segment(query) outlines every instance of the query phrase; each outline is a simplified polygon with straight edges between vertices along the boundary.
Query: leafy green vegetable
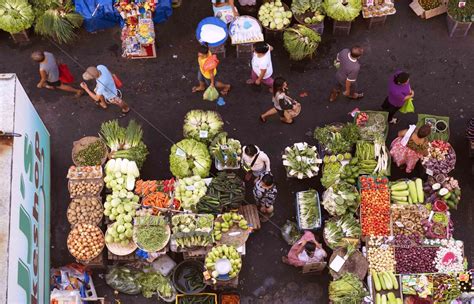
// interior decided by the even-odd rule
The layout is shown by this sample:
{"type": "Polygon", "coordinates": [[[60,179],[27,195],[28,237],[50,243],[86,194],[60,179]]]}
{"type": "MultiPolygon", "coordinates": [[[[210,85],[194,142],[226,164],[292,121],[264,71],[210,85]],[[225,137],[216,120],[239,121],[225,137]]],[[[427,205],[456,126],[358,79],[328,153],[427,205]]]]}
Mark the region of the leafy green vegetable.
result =
{"type": "Polygon", "coordinates": [[[142,142],[141,141],[138,145],[125,150],[121,150],[114,152],[113,151],[110,155],[111,158],[123,158],[127,159],[131,161],[135,161],[138,167],[138,168],[142,168],[147,156],[149,153],[146,145],[142,142]]]}
{"type": "Polygon", "coordinates": [[[207,143],[211,142],[217,134],[221,132],[223,126],[223,122],[220,116],[217,112],[212,111],[192,110],[187,113],[184,120],[183,133],[185,138],[191,138],[195,140],[207,143]]]}
{"type": "Polygon", "coordinates": [[[227,137],[227,132],[220,132],[214,139],[211,143],[209,150],[212,156],[224,167],[228,167],[233,168],[239,166],[239,162],[241,153],[242,153],[240,141],[227,137]]]}
{"type": "Polygon", "coordinates": [[[113,152],[121,149],[125,141],[125,136],[126,130],[118,124],[118,120],[114,119],[103,123],[101,125],[99,136],[105,141],[107,145],[111,150],[113,152]]]}
{"type": "Polygon", "coordinates": [[[122,266],[113,266],[108,269],[105,277],[107,286],[108,285],[117,291],[125,294],[134,295],[139,294],[141,290],[141,286],[137,279],[140,275],[141,271],[122,266]]]}
{"type": "Polygon", "coordinates": [[[360,197],[356,187],[345,182],[341,182],[335,184],[330,187],[324,192],[323,197],[322,204],[329,214],[333,216],[341,216],[348,213],[354,213],[357,209],[359,205],[360,201],[360,197]]]}
{"type": "Polygon", "coordinates": [[[321,40],[321,38],[319,34],[313,30],[303,25],[298,24],[285,30],[283,36],[283,43],[285,48],[288,52],[291,59],[297,61],[302,60],[306,58],[311,58],[315,52],[321,40]]]}
{"type": "Polygon", "coordinates": [[[314,138],[324,146],[329,152],[334,154],[348,152],[352,151],[352,146],[356,143],[360,136],[358,127],[353,123],[347,123],[343,125],[328,125],[324,127],[317,127],[314,132],[314,138]]]}
{"type": "Polygon", "coordinates": [[[363,283],[359,280],[357,276],[351,273],[345,273],[340,279],[333,281],[329,282],[329,298],[333,304],[355,304],[362,303],[363,298],[369,294],[364,288],[363,283]]]}
{"type": "Polygon", "coordinates": [[[296,143],[292,146],[285,148],[284,155],[282,156],[283,160],[283,164],[287,171],[288,176],[292,177],[296,177],[299,179],[310,178],[316,175],[319,171],[319,165],[321,161],[318,156],[316,149],[316,147],[308,145],[308,144],[304,142],[302,143],[296,143]]]}
{"type": "Polygon", "coordinates": [[[316,12],[321,9],[322,4],[323,0],[293,0],[291,6],[291,11],[295,14],[301,15],[306,13],[309,12],[316,12]]]}
{"type": "Polygon", "coordinates": [[[137,280],[141,287],[141,292],[145,298],[151,298],[154,294],[158,292],[163,297],[168,298],[172,296],[173,292],[170,281],[159,273],[152,270],[146,270],[149,272],[143,272],[139,274],[137,280]]]}
{"type": "Polygon", "coordinates": [[[321,180],[321,184],[326,188],[328,188],[338,181],[339,181],[340,177],[340,173],[342,165],[339,161],[334,162],[326,163],[325,163],[323,167],[322,175],[321,180]]]}
{"type": "Polygon", "coordinates": [[[337,247],[341,241],[344,235],[341,227],[337,225],[334,221],[329,220],[325,222],[324,229],[324,233],[323,231],[325,241],[331,249],[333,249],[337,247]]]}
{"type": "Polygon", "coordinates": [[[347,214],[342,217],[336,222],[337,226],[341,228],[343,233],[345,237],[348,237],[359,238],[361,234],[361,227],[359,222],[355,218],[352,214],[347,214]]]}
{"type": "Polygon", "coordinates": [[[298,208],[299,212],[299,221],[301,229],[309,229],[316,228],[320,227],[321,222],[319,210],[317,202],[318,199],[316,190],[311,189],[306,191],[300,192],[297,193],[297,202],[299,206],[298,208]]]}
{"type": "Polygon", "coordinates": [[[211,159],[206,145],[193,139],[185,139],[172,146],[170,156],[170,170],[175,177],[180,178],[198,175],[204,178],[209,175],[211,164],[211,159]]]}
{"type": "Polygon", "coordinates": [[[465,1],[465,6],[463,7],[459,7],[459,2],[461,1],[455,0],[449,0],[448,5],[448,14],[455,20],[459,22],[474,22],[474,2],[472,1],[465,1]]]}
{"type": "Polygon", "coordinates": [[[346,0],[348,1],[340,0],[324,0],[323,6],[325,10],[327,15],[333,19],[339,21],[352,21],[359,15],[362,8],[362,1],[358,0],[346,0]]]}
{"type": "Polygon", "coordinates": [[[34,19],[34,15],[32,7],[26,0],[0,0],[0,29],[1,29],[12,34],[18,33],[31,27],[33,23],[34,19]]]}

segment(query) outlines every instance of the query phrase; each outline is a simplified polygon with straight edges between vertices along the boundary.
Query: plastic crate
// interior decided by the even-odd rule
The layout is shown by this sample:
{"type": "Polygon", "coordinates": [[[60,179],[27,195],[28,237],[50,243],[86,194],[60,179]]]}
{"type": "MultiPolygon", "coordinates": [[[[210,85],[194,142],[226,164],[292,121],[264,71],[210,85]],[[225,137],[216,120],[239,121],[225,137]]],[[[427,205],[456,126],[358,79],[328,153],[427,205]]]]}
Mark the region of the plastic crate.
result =
{"type": "Polygon", "coordinates": [[[217,294],[213,293],[197,293],[199,294],[190,295],[180,294],[176,295],[176,304],[181,304],[180,299],[182,299],[185,297],[205,297],[209,296],[213,298],[214,299],[214,303],[216,304],[218,303],[217,298],[217,294]]]}
{"type": "Polygon", "coordinates": [[[303,227],[302,228],[299,213],[300,215],[299,205],[300,205],[298,197],[299,193],[302,193],[310,191],[308,190],[305,191],[301,191],[296,193],[296,211],[297,223],[300,230],[316,230],[320,228],[321,228],[322,224],[321,210],[319,194],[316,190],[315,202],[316,203],[319,214],[319,219],[314,227],[303,227]]]}

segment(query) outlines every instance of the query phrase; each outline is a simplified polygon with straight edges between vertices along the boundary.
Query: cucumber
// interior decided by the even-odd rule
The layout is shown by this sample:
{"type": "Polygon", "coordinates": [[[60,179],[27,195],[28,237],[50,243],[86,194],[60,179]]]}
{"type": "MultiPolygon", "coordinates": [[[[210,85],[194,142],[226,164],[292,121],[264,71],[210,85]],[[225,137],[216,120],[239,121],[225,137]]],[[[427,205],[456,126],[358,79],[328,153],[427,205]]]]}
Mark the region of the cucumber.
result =
{"type": "Polygon", "coordinates": [[[391,195],[393,196],[406,197],[409,195],[409,191],[407,190],[403,191],[391,191],[391,195]]]}
{"type": "Polygon", "coordinates": [[[415,182],[409,180],[408,185],[409,194],[413,203],[417,203],[418,201],[416,186],[415,182]]]}
{"type": "Polygon", "coordinates": [[[375,304],[381,304],[381,294],[379,293],[376,294],[375,304]]]}
{"type": "Polygon", "coordinates": [[[397,279],[393,272],[387,272],[391,279],[393,285],[393,289],[398,290],[399,288],[398,280],[397,279]]]}
{"type": "Polygon", "coordinates": [[[411,196],[408,196],[408,203],[411,204],[413,203],[411,196]]]}
{"type": "Polygon", "coordinates": [[[387,272],[383,272],[383,278],[385,282],[386,287],[387,287],[386,289],[388,290],[392,290],[393,288],[392,280],[391,279],[387,272]]]}
{"type": "Polygon", "coordinates": [[[381,289],[381,284],[376,271],[375,270],[371,270],[372,280],[373,280],[376,291],[380,291],[381,289]]]}
{"type": "Polygon", "coordinates": [[[381,285],[382,290],[386,290],[387,288],[385,282],[383,278],[383,272],[382,272],[378,273],[378,274],[381,285]]]}
{"type": "Polygon", "coordinates": [[[388,304],[387,300],[387,296],[384,294],[383,296],[382,294],[381,303],[384,304],[388,304]]]}
{"type": "Polygon", "coordinates": [[[408,200],[408,196],[396,196],[392,195],[391,198],[392,200],[397,201],[402,201],[407,202],[408,200]]]}
{"type": "Polygon", "coordinates": [[[408,190],[408,186],[406,182],[402,181],[403,182],[398,182],[393,184],[390,188],[392,191],[399,191],[408,190]]]}
{"type": "Polygon", "coordinates": [[[393,292],[389,292],[387,295],[388,301],[388,303],[392,304],[396,304],[396,298],[393,292]]]}
{"type": "Polygon", "coordinates": [[[415,181],[415,182],[417,193],[418,202],[421,203],[425,202],[424,201],[424,193],[422,181],[420,178],[417,178],[415,181]]]}
{"type": "Polygon", "coordinates": [[[403,304],[403,300],[401,298],[397,298],[396,301],[397,304],[403,304]]]}

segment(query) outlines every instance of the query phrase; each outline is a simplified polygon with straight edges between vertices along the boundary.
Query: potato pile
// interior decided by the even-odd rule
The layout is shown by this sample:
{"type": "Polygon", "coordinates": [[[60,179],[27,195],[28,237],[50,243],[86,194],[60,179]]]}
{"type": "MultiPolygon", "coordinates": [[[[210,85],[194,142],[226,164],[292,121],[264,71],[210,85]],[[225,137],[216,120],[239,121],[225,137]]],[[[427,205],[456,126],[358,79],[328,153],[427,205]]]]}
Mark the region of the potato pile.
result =
{"type": "Polygon", "coordinates": [[[82,261],[88,261],[93,259],[103,250],[104,244],[104,236],[102,231],[96,226],[88,224],[77,224],[69,234],[67,241],[68,248],[70,252],[77,260],[82,261]]]}
{"type": "Polygon", "coordinates": [[[103,173],[102,168],[101,166],[71,166],[68,171],[67,178],[72,179],[88,179],[101,178],[103,177],[103,173]]]}
{"type": "Polygon", "coordinates": [[[83,196],[98,196],[101,189],[103,185],[103,183],[95,181],[90,181],[83,180],[79,181],[69,181],[69,187],[70,197],[73,198],[83,196]]]}
{"type": "Polygon", "coordinates": [[[81,199],[77,198],[72,200],[67,211],[67,217],[70,224],[73,225],[83,223],[95,225],[99,223],[102,218],[103,212],[103,207],[101,203],[97,198],[89,197],[82,197],[81,199]]]}
{"type": "Polygon", "coordinates": [[[394,251],[393,247],[388,245],[384,243],[383,237],[370,237],[368,244],[367,251],[367,259],[369,263],[369,268],[374,270],[378,272],[386,271],[393,272],[395,271],[395,260],[394,251]]]}

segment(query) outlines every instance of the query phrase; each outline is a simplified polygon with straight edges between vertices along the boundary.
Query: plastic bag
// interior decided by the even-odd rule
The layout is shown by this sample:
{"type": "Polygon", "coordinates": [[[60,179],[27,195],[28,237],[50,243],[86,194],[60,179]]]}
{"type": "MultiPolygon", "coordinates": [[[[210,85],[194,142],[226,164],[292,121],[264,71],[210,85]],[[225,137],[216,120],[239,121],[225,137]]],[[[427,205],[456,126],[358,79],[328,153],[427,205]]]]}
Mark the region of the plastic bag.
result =
{"type": "Polygon", "coordinates": [[[214,55],[209,56],[205,61],[203,65],[203,70],[206,71],[212,71],[218,67],[219,61],[216,55],[212,54],[214,55]]]}
{"type": "Polygon", "coordinates": [[[59,75],[59,79],[62,83],[67,84],[74,82],[74,78],[72,74],[69,69],[69,67],[65,64],[58,64],[59,75]]]}
{"type": "Polygon", "coordinates": [[[284,240],[291,246],[295,244],[302,236],[298,229],[297,224],[291,221],[287,220],[285,224],[281,227],[281,233],[284,240]]]}
{"type": "Polygon", "coordinates": [[[106,275],[106,283],[111,287],[119,292],[131,295],[135,295],[141,293],[141,287],[137,280],[141,272],[133,269],[121,266],[111,266],[106,275]]]}
{"type": "Polygon", "coordinates": [[[415,111],[415,109],[413,103],[413,98],[410,98],[406,100],[404,104],[400,109],[399,111],[402,113],[414,113],[415,111]]]}
{"type": "Polygon", "coordinates": [[[214,101],[218,99],[219,95],[219,93],[215,87],[211,86],[209,86],[205,91],[203,95],[203,100],[205,100],[214,101]]]}

